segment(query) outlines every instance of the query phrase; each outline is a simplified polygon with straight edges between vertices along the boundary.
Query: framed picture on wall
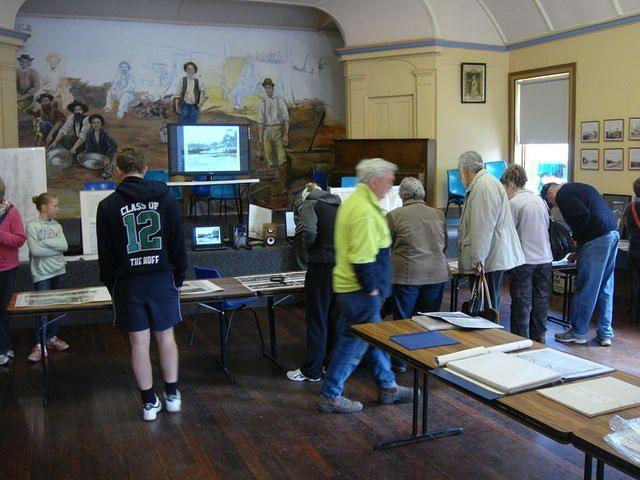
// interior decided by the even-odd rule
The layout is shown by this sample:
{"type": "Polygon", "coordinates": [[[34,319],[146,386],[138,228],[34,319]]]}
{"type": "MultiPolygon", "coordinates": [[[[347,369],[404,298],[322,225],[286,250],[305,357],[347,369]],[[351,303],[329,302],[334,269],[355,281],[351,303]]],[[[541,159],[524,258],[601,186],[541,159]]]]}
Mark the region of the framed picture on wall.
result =
{"type": "Polygon", "coordinates": [[[580,166],[582,170],[599,170],[599,149],[581,149],[580,158],[580,166]]]}
{"type": "Polygon", "coordinates": [[[603,166],[604,170],[623,170],[623,153],[624,149],[620,148],[612,148],[610,149],[604,149],[604,155],[603,166]]]}
{"type": "Polygon", "coordinates": [[[461,103],[486,103],[486,63],[461,63],[461,103]]]}
{"type": "Polygon", "coordinates": [[[581,123],[581,143],[599,143],[599,121],[585,121],[581,123]]]}
{"type": "Polygon", "coordinates": [[[629,160],[629,170],[640,170],[640,148],[629,148],[628,156],[629,160]]]}
{"type": "Polygon", "coordinates": [[[604,120],[604,141],[623,141],[623,119],[611,119],[609,120],[604,120]]]}
{"type": "Polygon", "coordinates": [[[629,121],[629,140],[640,140],[640,118],[630,118],[629,121]]]}

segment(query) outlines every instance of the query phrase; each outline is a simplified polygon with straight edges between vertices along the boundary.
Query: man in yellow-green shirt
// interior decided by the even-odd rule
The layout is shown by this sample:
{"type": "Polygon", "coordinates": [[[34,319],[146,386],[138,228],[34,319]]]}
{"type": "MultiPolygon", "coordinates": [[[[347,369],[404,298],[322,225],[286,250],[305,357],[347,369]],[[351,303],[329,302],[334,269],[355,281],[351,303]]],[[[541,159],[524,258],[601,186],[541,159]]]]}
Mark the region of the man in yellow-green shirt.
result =
{"type": "Polygon", "coordinates": [[[338,210],[334,238],[336,265],[333,271],[333,289],[335,293],[335,340],[330,362],[322,386],[318,409],[326,413],[353,413],[363,409],[362,403],[348,399],[342,395],[345,382],[361,361],[365,354],[369,355],[373,374],[378,386],[378,401],[382,404],[404,403],[412,400],[412,389],[397,385],[388,355],[377,349],[370,347],[363,341],[351,334],[351,326],[362,323],[381,322],[380,310],[385,298],[391,294],[391,261],[390,254],[391,238],[387,222],[379,202],[393,186],[397,166],[380,158],[361,160],[355,168],[359,182],[354,192],[338,210]]]}

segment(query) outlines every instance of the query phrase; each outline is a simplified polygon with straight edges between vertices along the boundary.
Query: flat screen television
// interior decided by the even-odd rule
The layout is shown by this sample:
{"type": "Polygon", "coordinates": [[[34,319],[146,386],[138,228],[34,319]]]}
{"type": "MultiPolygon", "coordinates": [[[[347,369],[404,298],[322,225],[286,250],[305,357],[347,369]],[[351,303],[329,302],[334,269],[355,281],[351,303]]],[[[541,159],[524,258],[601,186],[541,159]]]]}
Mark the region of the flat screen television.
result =
{"type": "Polygon", "coordinates": [[[213,175],[246,174],[250,173],[250,148],[249,125],[235,124],[200,124],[194,125],[168,124],[168,165],[169,175],[213,175]]]}

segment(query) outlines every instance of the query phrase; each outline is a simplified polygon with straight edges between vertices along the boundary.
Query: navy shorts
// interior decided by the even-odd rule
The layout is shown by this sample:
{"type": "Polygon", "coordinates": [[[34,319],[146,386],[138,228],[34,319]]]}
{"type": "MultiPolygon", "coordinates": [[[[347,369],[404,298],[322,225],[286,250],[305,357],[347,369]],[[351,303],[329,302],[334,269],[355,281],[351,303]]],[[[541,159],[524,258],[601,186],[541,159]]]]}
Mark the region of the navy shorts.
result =
{"type": "Polygon", "coordinates": [[[172,271],[167,271],[139,274],[118,278],[115,283],[113,293],[114,325],[125,331],[141,331],[149,329],[156,331],[167,330],[182,321],[180,306],[179,290],[175,285],[172,271]]]}

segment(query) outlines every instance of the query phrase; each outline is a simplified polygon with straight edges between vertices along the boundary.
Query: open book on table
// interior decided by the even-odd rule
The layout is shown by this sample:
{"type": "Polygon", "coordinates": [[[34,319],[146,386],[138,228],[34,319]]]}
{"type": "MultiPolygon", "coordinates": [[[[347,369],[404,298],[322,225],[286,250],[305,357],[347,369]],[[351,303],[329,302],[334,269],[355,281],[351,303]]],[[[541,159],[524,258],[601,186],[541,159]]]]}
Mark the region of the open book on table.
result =
{"type": "Polygon", "coordinates": [[[428,330],[442,330],[459,328],[464,329],[500,329],[504,328],[503,326],[479,316],[470,316],[462,312],[458,311],[456,312],[418,312],[418,316],[412,317],[412,321],[428,330]]]}
{"type": "Polygon", "coordinates": [[[530,347],[533,342],[524,340],[487,348],[479,347],[437,357],[434,363],[438,366],[445,367],[444,370],[483,389],[500,395],[511,394],[558,382],[593,376],[613,371],[612,368],[562,352],[547,348],[538,350],[532,350],[516,354],[504,353],[530,347]]]}

